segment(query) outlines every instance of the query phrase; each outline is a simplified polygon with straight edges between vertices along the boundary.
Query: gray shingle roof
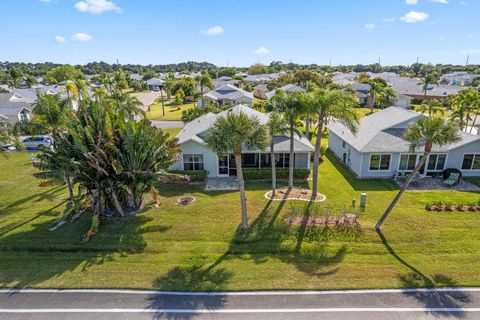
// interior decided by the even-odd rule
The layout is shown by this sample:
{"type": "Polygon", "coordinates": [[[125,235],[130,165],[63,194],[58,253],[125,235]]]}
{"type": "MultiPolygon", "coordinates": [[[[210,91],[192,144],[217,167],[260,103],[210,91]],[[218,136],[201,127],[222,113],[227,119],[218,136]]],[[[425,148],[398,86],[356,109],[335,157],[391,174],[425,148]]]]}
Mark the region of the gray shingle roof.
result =
{"type": "Polygon", "coordinates": [[[146,81],[148,85],[161,86],[163,85],[163,81],[161,79],[157,78],[152,78],[146,81]]]}
{"type": "Polygon", "coordinates": [[[223,86],[204,94],[204,96],[210,98],[214,100],[224,99],[235,100],[243,96],[248,98],[253,99],[253,94],[230,84],[227,84],[223,86]]]}
{"type": "MultiPolygon", "coordinates": [[[[344,140],[354,148],[362,152],[410,152],[410,144],[402,139],[405,128],[403,124],[413,122],[424,115],[406,109],[395,107],[388,108],[365,117],[360,120],[357,134],[353,135],[341,122],[333,121],[327,126],[329,130],[344,140]]],[[[432,151],[434,152],[447,151],[475,141],[480,141],[480,136],[469,134],[464,132],[460,132],[463,140],[457,143],[440,147],[434,145],[432,151]]],[[[419,150],[423,148],[423,146],[419,146],[419,150]]]]}
{"type": "MultiPolygon", "coordinates": [[[[207,132],[220,117],[223,117],[232,112],[238,114],[241,112],[252,118],[257,118],[261,124],[267,124],[270,115],[255,110],[245,105],[237,105],[218,114],[208,113],[188,123],[176,136],[180,144],[190,141],[194,141],[201,144],[205,144],[204,138],[207,132]]],[[[314,147],[306,137],[302,135],[301,137],[295,136],[294,147],[296,152],[310,152],[314,150],[314,147]]],[[[289,152],[289,141],[288,137],[279,136],[274,138],[275,146],[275,150],[278,152],[289,152]]],[[[260,151],[258,150],[250,150],[244,148],[245,151],[260,151]]]]}
{"type": "MultiPolygon", "coordinates": [[[[288,84],[284,86],[280,88],[279,88],[287,93],[294,92],[305,92],[306,90],[294,84],[288,84]]],[[[275,90],[273,90],[266,93],[267,100],[270,100],[273,96],[275,94],[275,90]]]]}

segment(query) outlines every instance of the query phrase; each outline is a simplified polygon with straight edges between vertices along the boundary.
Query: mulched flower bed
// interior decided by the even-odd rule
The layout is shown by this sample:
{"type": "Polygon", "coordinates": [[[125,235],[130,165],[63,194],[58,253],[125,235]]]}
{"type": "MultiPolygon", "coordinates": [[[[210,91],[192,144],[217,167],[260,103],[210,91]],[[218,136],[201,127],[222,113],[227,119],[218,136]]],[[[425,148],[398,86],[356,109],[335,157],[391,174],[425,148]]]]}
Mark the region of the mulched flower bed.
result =
{"type": "Polygon", "coordinates": [[[179,198],[178,197],[177,202],[178,204],[183,206],[187,206],[195,202],[195,197],[191,196],[183,196],[179,198]]]}
{"type": "Polygon", "coordinates": [[[276,189],[275,196],[276,197],[272,198],[272,191],[265,193],[265,197],[270,200],[277,201],[295,200],[304,201],[321,202],[326,200],[325,195],[318,193],[315,199],[312,199],[312,191],[308,189],[298,188],[294,188],[289,191],[287,187],[276,189]]]}
{"type": "Polygon", "coordinates": [[[438,203],[432,203],[426,205],[426,210],[428,211],[445,212],[480,212],[480,203],[464,204],[460,204],[438,203]]]}
{"type": "Polygon", "coordinates": [[[290,225],[302,225],[313,226],[326,227],[326,226],[330,227],[334,227],[338,225],[342,225],[355,226],[359,225],[358,217],[354,214],[346,214],[339,218],[335,216],[310,217],[306,218],[296,216],[290,217],[285,218],[285,222],[290,225]]]}

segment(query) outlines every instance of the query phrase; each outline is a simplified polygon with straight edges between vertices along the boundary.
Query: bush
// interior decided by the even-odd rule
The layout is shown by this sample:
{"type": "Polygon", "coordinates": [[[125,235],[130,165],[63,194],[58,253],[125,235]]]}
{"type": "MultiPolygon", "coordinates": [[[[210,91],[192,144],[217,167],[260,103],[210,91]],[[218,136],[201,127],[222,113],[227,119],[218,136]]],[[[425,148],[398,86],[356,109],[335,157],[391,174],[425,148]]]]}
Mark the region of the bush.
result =
{"type": "Polygon", "coordinates": [[[208,175],[208,171],[206,170],[170,170],[169,172],[171,173],[185,175],[190,177],[190,181],[195,182],[201,182],[205,181],[208,175]]]}
{"type": "MultiPolygon", "coordinates": [[[[244,180],[271,180],[271,169],[243,169],[244,180]]],[[[310,175],[310,169],[300,169],[296,168],[298,169],[294,169],[294,179],[299,180],[306,180],[310,175]]],[[[288,169],[278,169],[277,167],[276,173],[277,179],[288,179],[288,169]]]]}

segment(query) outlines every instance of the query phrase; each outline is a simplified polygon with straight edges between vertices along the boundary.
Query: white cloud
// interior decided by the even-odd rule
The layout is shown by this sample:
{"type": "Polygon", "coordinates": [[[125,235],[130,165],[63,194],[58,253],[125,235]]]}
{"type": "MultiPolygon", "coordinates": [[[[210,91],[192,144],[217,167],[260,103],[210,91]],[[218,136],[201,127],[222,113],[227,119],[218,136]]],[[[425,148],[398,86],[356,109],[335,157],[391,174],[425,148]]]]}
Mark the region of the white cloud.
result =
{"type": "Polygon", "coordinates": [[[406,0],[406,4],[411,5],[416,5],[418,1],[419,0],[406,0]]]}
{"type": "Polygon", "coordinates": [[[59,43],[63,43],[66,42],[66,38],[62,36],[60,36],[58,35],[54,37],[54,40],[59,43]]]}
{"type": "Polygon", "coordinates": [[[432,2],[444,4],[448,4],[448,0],[429,0],[432,2]]]}
{"type": "Polygon", "coordinates": [[[424,12],[412,11],[410,11],[402,17],[400,19],[406,23],[415,23],[419,21],[423,21],[427,19],[429,16],[430,15],[424,12]]]}
{"type": "Polygon", "coordinates": [[[89,13],[94,14],[99,14],[104,12],[113,11],[119,13],[123,12],[122,11],[120,7],[119,7],[114,3],[110,1],[106,0],[83,0],[85,1],[80,1],[76,3],[75,3],[74,7],[80,11],[89,13]]]}
{"type": "Polygon", "coordinates": [[[371,30],[375,29],[375,24],[371,23],[370,24],[366,24],[364,27],[366,28],[364,29],[371,30]]]}
{"type": "Polygon", "coordinates": [[[221,26],[217,26],[219,25],[215,26],[214,26],[208,29],[204,32],[205,34],[210,36],[215,35],[221,34],[224,33],[224,28],[221,26]]]}
{"type": "Polygon", "coordinates": [[[75,41],[86,42],[87,42],[93,39],[94,38],[90,35],[85,33],[77,33],[73,35],[71,39],[75,41]]]}
{"type": "Polygon", "coordinates": [[[383,22],[389,23],[392,22],[396,21],[396,17],[385,17],[387,18],[383,18],[383,22]]]}
{"type": "Polygon", "coordinates": [[[269,49],[266,48],[262,46],[258,48],[253,51],[255,54],[259,55],[268,54],[270,52],[269,49]]]}

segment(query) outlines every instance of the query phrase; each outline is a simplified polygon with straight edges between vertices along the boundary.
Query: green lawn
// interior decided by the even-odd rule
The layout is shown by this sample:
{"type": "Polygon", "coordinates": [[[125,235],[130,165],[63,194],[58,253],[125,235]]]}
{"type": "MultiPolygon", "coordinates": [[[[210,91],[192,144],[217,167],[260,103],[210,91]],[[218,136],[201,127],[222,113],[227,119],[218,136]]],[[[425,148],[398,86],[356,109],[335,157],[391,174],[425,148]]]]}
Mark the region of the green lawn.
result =
{"type": "Polygon", "coordinates": [[[163,112],[161,104],[156,104],[151,106],[149,112],[147,112],[147,117],[152,120],[181,120],[182,111],[189,109],[194,107],[194,103],[190,103],[179,105],[174,105],[171,101],[165,103],[165,116],[163,116],[163,112]]]}
{"type": "Polygon", "coordinates": [[[250,232],[244,236],[237,234],[240,219],[239,192],[204,192],[200,186],[161,185],[162,202],[159,209],[149,206],[139,215],[102,224],[100,233],[85,244],[80,243],[83,234],[89,227],[89,217],[85,216],[73,224],[68,224],[53,232],[46,230],[63,211],[66,191],[64,186],[41,188],[33,175],[36,171],[30,164],[30,154],[18,153],[0,161],[0,286],[39,287],[53,287],[152,288],[166,290],[230,290],[371,288],[425,286],[480,286],[480,213],[434,213],[423,210],[427,201],[470,201],[480,198],[480,193],[456,192],[407,192],[384,226],[384,234],[380,237],[372,228],[398,188],[387,180],[357,180],[329,154],[320,168],[319,190],[327,196],[326,202],[314,205],[302,202],[269,202],[263,197],[269,183],[247,183],[250,232]],[[360,213],[361,229],[349,230],[322,229],[307,226],[291,227],[283,223],[284,216],[334,214],[349,206],[353,198],[358,199],[362,191],[368,194],[368,204],[364,213],[360,213]],[[179,207],[175,199],[186,193],[192,193],[198,200],[189,207],[179,207]]]}

